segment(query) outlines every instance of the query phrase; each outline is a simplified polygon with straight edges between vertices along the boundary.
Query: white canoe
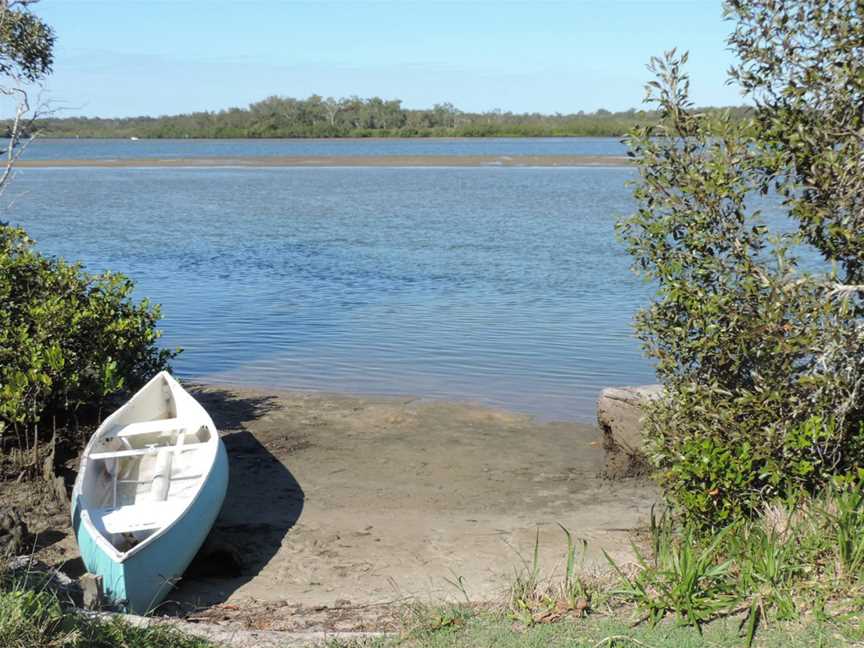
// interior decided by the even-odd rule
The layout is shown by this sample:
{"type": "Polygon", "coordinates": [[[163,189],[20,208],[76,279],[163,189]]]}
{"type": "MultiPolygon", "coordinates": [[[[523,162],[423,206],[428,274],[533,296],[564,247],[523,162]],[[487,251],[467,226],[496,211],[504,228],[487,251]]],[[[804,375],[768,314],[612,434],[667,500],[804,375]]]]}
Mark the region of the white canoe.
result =
{"type": "Polygon", "coordinates": [[[182,575],[206,538],[222,506],[228,482],[228,463],[225,448],[209,415],[167,372],[161,372],[104,422],[92,436],[84,452],[72,496],[72,520],[84,564],[89,572],[102,576],[105,596],[131,613],[146,614],[159,604],[182,575]]]}

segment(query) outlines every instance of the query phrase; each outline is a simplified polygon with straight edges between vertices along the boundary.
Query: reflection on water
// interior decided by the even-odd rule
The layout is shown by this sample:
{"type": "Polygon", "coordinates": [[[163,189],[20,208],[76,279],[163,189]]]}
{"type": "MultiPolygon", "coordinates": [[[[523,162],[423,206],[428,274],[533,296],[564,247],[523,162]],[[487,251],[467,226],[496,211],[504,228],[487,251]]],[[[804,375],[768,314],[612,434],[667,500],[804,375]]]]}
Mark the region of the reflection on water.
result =
{"type": "Polygon", "coordinates": [[[628,270],[628,259],[614,238],[613,221],[633,207],[625,183],[634,173],[627,168],[270,168],[266,169],[21,169],[4,201],[13,203],[6,217],[27,227],[45,252],[84,261],[91,270],[110,268],[127,273],[136,281],[138,294],[163,304],[164,344],[186,349],[174,365],[181,376],[265,386],[468,399],[556,418],[593,419],[596,394],[605,385],[651,382],[654,375],[629,331],[633,313],[649,292],[628,270]]]}

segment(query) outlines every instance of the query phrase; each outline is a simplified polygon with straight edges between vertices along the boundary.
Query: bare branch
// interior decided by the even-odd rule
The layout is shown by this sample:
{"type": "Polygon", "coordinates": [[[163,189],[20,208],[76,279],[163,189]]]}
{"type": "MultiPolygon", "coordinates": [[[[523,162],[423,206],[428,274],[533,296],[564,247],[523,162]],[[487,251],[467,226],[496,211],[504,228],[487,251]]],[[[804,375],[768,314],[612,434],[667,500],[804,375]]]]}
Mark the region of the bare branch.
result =
{"type": "Polygon", "coordinates": [[[857,293],[861,293],[864,294],[864,285],[852,285],[840,284],[839,283],[833,285],[831,289],[828,293],[828,297],[831,298],[839,297],[845,299],[847,299],[857,293]]]}

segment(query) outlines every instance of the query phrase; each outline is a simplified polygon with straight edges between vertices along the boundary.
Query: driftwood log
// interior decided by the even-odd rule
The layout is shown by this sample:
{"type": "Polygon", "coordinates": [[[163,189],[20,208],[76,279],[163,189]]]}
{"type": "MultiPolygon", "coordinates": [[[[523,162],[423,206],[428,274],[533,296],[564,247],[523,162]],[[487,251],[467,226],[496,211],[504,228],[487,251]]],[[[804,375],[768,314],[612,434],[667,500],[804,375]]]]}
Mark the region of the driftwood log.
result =
{"type": "Polygon", "coordinates": [[[643,449],[642,408],[644,404],[662,394],[662,385],[646,385],[604,389],[599,397],[597,410],[598,422],[603,432],[606,455],[606,474],[614,479],[647,473],[648,466],[643,449]]]}

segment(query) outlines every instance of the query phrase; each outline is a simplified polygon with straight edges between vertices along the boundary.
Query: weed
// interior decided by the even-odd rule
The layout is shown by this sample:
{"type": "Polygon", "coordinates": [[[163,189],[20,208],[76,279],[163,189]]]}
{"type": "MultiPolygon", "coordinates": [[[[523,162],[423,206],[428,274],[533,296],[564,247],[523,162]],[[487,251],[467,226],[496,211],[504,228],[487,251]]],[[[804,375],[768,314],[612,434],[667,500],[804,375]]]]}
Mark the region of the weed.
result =
{"type": "Polygon", "coordinates": [[[751,617],[755,615],[753,605],[757,605],[760,616],[764,616],[767,608],[774,609],[778,619],[792,620],[796,615],[796,607],[791,589],[793,581],[803,573],[798,552],[798,545],[794,533],[785,539],[774,529],[767,530],[755,525],[741,530],[740,534],[732,534],[735,539],[730,553],[735,556],[739,556],[737,563],[739,567],[739,588],[753,597],[751,608],[751,617]]]}
{"type": "Polygon", "coordinates": [[[584,559],[588,545],[587,540],[581,539],[582,551],[578,573],[575,556],[576,549],[571,533],[564,526],[559,524],[567,539],[567,548],[564,580],[560,592],[560,599],[567,603],[570,609],[577,611],[580,616],[587,614],[591,609],[592,597],[592,592],[589,584],[581,575],[584,570],[584,559]]]}
{"type": "Polygon", "coordinates": [[[454,604],[432,605],[416,602],[406,605],[406,618],[403,623],[409,629],[405,634],[407,638],[412,639],[426,638],[441,633],[452,633],[465,625],[474,615],[474,608],[470,605],[454,604]]]}
{"type": "Polygon", "coordinates": [[[833,490],[829,501],[833,506],[823,508],[823,513],[828,524],[828,529],[836,544],[837,556],[842,576],[851,579],[856,579],[860,578],[864,561],[864,493],[858,486],[850,488],[833,490]]]}
{"type": "Polygon", "coordinates": [[[723,613],[730,611],[741,599],[735,594],[730,575],[732,560],[718,561],[718,549],[723,542],[728,530],[718,533],[707,545],[700,549],[692,530],[686,529],[678,540],[672,538],[669,524],[657,524],[652,513],[651,523],[653,556],[647,558],[634,546],[639,569],[633,577],[629,576],[605,553],[607,560],[621,578],[621,586],[615,593],[634,603],[644,612],[647,619],[654,626],[668,614],[673,614],[681,623],[698,626],[723,613]]]}
{"type": "Polygon", "coordinates": [[[65,609],[55,594],[43,586],[38,586],[38,581],[28,582],[15,580],[3,583],[0,592],[0,645],[4,648],[82,648],[120,646],[127,648],[213,648],[209,642],[186,635],[174,628],[165,626],[139,627],[133,626],[118,618],[106,621],[90,618],[75,611],[65,609]]]}
{"type": "Polygon", "coordinates": [[[541,578],[539,529],[535,541],[531,564],[523,562],[523,570],[516,573],[509,592],[508,609],[509,616],[523,626],[529,626],[557,621],[565,617],[582,617],[588,615],[604,597],[603,590],[595,579],[586,577],[584,571],[584,556],[588,545],[586,541],[581,540],[582,555],[577,558],[577,546],[570,531],[559,524],[567,541],[564,574],[560,582],[541,578]]]}

